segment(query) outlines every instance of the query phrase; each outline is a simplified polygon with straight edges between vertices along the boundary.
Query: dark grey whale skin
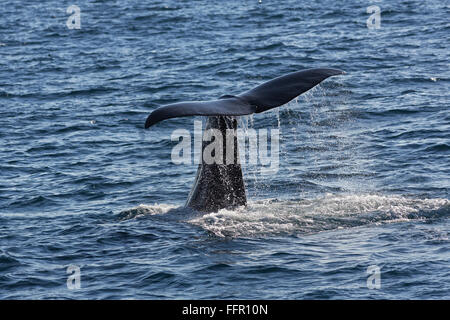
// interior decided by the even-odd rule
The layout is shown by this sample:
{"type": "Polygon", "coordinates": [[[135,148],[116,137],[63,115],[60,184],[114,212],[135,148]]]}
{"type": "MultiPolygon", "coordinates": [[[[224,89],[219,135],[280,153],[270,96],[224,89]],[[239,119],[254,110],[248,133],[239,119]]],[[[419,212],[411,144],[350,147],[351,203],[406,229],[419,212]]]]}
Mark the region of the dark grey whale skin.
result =
{"type": "Polygon", "coordinates": [[[181,102],[162,106],[153,111],[148,117],[145,124],[145,129],[163,120],[177,117],[196,116],[239,116],[263,112],[285,104],[301,94],[309,90],[330,76],[343,75],[345,72],[335,69],[321,68],[319,69],[309,69],[295,72],[273,79],[239,95],[226,95],[217,100],[203,101],[181,102]]]}
{"type": "MultiPolygon", "coordinates": [[[[145,124],[145,129],[163,120],[177,117],[194,116],[208,116],[206,130],[213,128],[220,130],[224,139],[223,155],[226,155],[225,137],[227,129],[237,130],[237,121],[235,117],[263,112],[283,105],[317,85],[329,77],[346,73],[338,69],[321,68],[319,69],[309,69],[295,72],[273,79],[239,95],[224,95],[217,100],[203,101],[183,102],[162,106],[153,111],[148,117],[145,124]]],[[[208,164],[203,161],[199,165],[195,182],[187,199],[186,206],[200,212],[214,212],[224,208],[233,208],[247,205],[246,194],[241,167],[238,161],[238,151],[237,138],[234,138],[234,163],[226,164],[224,160],[222,164],[208,164]]],[[[202,148],[202,155],[204,149],[210,142],[203,141],[202,148]]]]}
{"type": "MultiPolygon", "coordinates": [[[[239,161],[239,152],[236,132],[237,128],[237,121],[235,117],[229,116],[213,116],[207,118],[205,132],[210,129],[217,129],[221,132],[223,139],[223,156],[221,164],[213,163],[208,165],[202,157],[202,161],[199,165],[195,181],[187,200],[186,206],[200,212],[215,212],[224,208],[230,209],[247,205],[246,193],[242,171],[239,161]],[[230,140],[232,144],[227,146],[226,137],[228,129],[228,134],[232,134],[230,140]],[[233,157],[226,158],[228,148],[230,148],[229,152],[233,157]]],[[[202,155],[206,146],[211,142],[207,141],[203,141],[202,146],[202,155]]]]}

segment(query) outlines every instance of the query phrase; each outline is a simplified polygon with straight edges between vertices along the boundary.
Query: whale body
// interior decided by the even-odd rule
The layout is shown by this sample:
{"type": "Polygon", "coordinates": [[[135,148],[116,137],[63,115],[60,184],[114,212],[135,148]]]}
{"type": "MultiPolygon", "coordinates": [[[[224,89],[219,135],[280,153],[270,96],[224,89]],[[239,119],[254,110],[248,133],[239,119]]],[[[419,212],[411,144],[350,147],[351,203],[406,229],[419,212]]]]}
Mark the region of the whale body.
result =
{"type": "MultiPolygon", "coordinates": [[[[283,105],[322,82],[329,77],[344,74],[341,70],[320,68],[322,69],[309,69],[295,72],[273,79],[239,95],[224,95],[217,100],[205,101],[180,102],[159,107],[148,116],[145,125],[146,129],[163,120],[177,117],[194,116],[207,116],[205,132],[209,130],[218,130],[225,137],[231,134],[231,140],[223,139],[220,160],[213,163],[202,160],[198,167],[196,179],[186,202],[186,207],[202,212],[214,212],[224,208],[231,209],[248,204],[241,166],[239,162],[237,135],[237,117],[266,111],[283,105]]],[[[208,144],[203,139],[202,146],[202,156],[208,144]]]]}

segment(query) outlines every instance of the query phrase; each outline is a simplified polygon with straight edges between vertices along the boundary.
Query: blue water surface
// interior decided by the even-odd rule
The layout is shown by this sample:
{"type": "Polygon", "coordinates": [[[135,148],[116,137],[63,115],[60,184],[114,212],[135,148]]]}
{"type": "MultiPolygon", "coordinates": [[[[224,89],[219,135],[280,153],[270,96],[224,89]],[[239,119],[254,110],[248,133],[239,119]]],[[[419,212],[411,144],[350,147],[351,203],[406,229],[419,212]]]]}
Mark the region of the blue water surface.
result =
{"type": "Polygon", "coordinates": [[[379,1],[219,0],[18,1],[2,0],[0,19],[0,299],[426,299],[450,299],[450,173],[450,89],[449,50],[450,36],[450,1],[432,0],[379,1]],[[224,210],[204,216],[183,208],[197,169],[195,164],[174,165],[170,153],[178,141],[170,140],[174,129],[194,130],[194,118],[171,119],[144,131],[145,117],[159,105],[187,100],[213,99],[225,94],[238,94],[274,77],[300,69],[330,67],[345,70],[347,75],[330,78],[307,94],[278,109],[241,119],[243,129],[280,129],[279,171],[275,173],[262,172],[260,164],[243,166],[250,205],[234,211],[224,210]],[[66,23],[71,14],[66,11],[71,4],[80,7],[80,29],[69,29],[66,23]],[[373,29],[366,9],[372,5],[380,8],[380,28],[373,29]],[[80,270],[80,289],[72,281],[69,265],[80,270]]]}

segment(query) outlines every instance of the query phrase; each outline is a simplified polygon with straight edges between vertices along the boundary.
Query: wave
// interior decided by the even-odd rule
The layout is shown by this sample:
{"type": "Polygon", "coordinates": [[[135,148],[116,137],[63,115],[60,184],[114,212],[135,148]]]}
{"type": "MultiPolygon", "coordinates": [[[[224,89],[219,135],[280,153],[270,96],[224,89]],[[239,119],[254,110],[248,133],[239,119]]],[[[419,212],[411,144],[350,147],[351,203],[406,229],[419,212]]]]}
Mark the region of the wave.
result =
{"type": "Polygon", "coordinates": [[[430,199],[420,199],[402,196],[390,196],[370,194],[360,195],[345,195],[327,194],[323,197],[312,199],[281,201],[271,199],[250,202],[247,207],[242,207],[235,210],[228,210],[224,209],[214,213],[200,215],[189,209],[165,204],[143,205],[124,211],[120,213],[121,219],[129,219],[149,215],[170,215],[200,227],[215,236],[236,238],[284,235],[301,235],[368,225],[378,225],[384,223],[431,219],[444,217],[450,215],[450,200],[438,198],[430,199]]]}
{"type": "Polygon", "coordinates": [[[169,213],[173,210],[179,209],[181,207],[174,205],[162,204],[146,205],[142,204],[138,206],[130,209],[121,211],[118,215],[120,220],[126,220],[138,218],[149,215],[157,215],[169,213]]]}

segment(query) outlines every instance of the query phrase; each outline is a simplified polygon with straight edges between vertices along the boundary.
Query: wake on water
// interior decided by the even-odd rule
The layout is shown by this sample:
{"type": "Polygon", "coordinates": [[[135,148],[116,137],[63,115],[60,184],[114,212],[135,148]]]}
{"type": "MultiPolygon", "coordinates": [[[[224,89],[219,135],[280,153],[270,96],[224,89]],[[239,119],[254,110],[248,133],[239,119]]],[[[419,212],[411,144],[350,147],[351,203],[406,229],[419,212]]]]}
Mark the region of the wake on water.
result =
{"type": "Polygon", "coordinates": [[[327,194],[319,198],[298,200],[280,201],[272,199],[249,202],[248,206],[232,210],[222,209],[215,213],[199,214],[187,208],[164,204],[142,205],[123,211],[119,215],[120,219],[132,219],[147,216],[163,216],[195,225],[218,237],[252,237],[286,235],[303,235],[338,229],[343,229],[368,225],[407,221],[436,219],[448,216],[450,212],[450,201],[446,199],[420,199],[401,196],[390,196],[370,194],[352,195],[343,195],[327,194]]]}

